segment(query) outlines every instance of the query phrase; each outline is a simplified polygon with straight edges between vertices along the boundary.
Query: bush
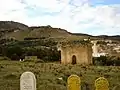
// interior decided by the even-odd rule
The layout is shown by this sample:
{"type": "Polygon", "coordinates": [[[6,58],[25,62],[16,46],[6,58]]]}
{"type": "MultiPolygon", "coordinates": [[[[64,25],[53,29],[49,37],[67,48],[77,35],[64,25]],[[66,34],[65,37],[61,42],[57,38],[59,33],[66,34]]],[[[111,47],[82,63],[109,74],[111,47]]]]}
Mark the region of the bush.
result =
{"type": "Polygon", "coordinates": [[[106,65],[107,57],[105,56],[101,56],[99,57],[93,57],[93,64],[96,65],[100,65],[101,66],[106,65]]]}
{"type": "Polygon", "coordinates": [[[17,75],[11,73],[6,75],[3,77],[6,79],[16,79],[17,77],[17,75]]]}
{"type": "Polygon", "coordinates": [[[0,60],[9,60],[11,59],[5,56],[2,57],[0,57],[0,60]]]}
{"type": "MultiPolygon", "coordinates": [[[[44,40],[45,39],[41,39],[37,41],[32,40],[34,41],[29,40],[21,41],[12,42],[8,43],[5,45],[1,45],[0,48],[0,53],[1,55],[9,57],[11,60],[15,60],[24,59],[25,56],[36,56],[40,59],[41,59],[45,61],[55,61],[59,60],[60,56],[61,56],[59,52],[59,50],[58,52],[56,46],[57,44],[58,43],[53,40],[48,39],[44,40]]],[[[33,38],[26,38],[29,39],[35,39],[33,38]]]]}
{"type": "Polygon", "coordinates": [[[112,57],[107,56],[109,57],[106,56],[101,56],[99,57],[93,57],[93,63],[94,65],[98,65],[102,66],[104,65],[111,66],[109,65],[116,66],[120,66],[120,58],[112,57]]]}

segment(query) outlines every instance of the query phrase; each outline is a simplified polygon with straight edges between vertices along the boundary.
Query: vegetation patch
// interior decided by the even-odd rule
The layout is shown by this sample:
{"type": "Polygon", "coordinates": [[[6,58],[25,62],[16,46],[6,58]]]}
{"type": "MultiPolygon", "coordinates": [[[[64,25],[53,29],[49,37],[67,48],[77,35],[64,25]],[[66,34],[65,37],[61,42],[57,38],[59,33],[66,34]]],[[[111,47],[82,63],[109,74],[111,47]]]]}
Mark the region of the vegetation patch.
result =
{"type": "Polygon", "coordinates": [[[6,79],[16,79],[18,77],[14,74],[10,73],[11,74],[8,74],[4,76],[2,76],[6,79]]]}

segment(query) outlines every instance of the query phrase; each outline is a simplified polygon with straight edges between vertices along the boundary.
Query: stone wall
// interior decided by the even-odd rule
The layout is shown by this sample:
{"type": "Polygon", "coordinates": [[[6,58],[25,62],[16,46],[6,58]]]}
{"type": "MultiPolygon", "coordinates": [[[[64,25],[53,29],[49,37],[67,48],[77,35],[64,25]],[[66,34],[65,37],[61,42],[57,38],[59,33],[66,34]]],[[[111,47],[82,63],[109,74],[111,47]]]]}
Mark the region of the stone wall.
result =
{"type": "Polygon", "coordinates": [[[70,44],[62,44],[59,49],[60,51],[61,49],[61,63],[64,64],[72,64],[73,60],[73,56],[75,60],[76,58],[76,64],[92,64],[92,48],[91,44],[79,44],[81,43],[77,44],[79,43],[75,44],[76,43],[72,44],[68,43],[70,44]]]}

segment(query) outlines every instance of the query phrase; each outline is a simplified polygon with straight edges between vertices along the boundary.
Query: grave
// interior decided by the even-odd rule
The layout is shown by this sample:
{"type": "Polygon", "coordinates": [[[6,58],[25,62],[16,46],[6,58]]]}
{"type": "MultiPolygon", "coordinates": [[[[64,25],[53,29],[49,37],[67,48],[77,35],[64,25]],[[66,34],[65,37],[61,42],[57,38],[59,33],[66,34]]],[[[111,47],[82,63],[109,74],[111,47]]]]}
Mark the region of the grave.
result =
{"type": "Polygon", "coordinates": [[[75,75],[72,75],[68,77],[67,84],[68,82],[67,90],[81,90],[81,81],[79,76],[75,75]]]}
{"type": "Polygon", "coordinates": [[[107,79],[103,77],[99,77],[99,78],[95,80],[95,87],[96,89],[94,90],[109,90],[109,83],[107,79]]]}
{"type": "Polygon", "coordinates": [[[25,72],[21,75],[20,80],[20,90],[36,90],[36,80],[35,75],[31,72],[25,72]]]}

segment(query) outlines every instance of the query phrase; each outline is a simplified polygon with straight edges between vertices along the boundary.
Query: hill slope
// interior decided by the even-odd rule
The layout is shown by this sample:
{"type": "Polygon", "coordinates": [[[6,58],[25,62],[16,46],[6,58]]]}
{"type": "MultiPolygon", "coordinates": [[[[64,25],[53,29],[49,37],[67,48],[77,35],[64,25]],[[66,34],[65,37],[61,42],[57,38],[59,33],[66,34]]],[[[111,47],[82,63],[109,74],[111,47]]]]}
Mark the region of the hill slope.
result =
{"type": "Polygon", "coordinates": [[[18,22],[10,21],[0,21],[0,39],[7,38],[13,38],[17,40],[24,40],[24,38],[38,38],[38,39],[42,37],[47,38],[62,39],[64,38],[69,39],[79,39],[88,38],[90,37],[92,39],[107,39],[116,40],[120,40],[120,36],[119,35],[113,36],[107,36],[103,35],[99,36],[94,36],[86,34],[78,33],[71,33],[66,30],[59,28],[54,28],[48,25],[48,26],[31,27],[29,27],[26,25],[18,22]]]}
{"type": "Polygon", "coordinates": [[[17,29],[24,30],[30,28],[26,25],[18,22],[10,21],[0,21],[0,31],[3,31],[8,30],[8,31],[13,29],[17,29]]]}
{"type": "Polygon", "coordinates": [[[0,21],[0,37],[9,36],[9,34],[14,32],[15,33],[18,31],[22,31],[29,30],[29,27],[28,26],[18,22],[10,21],[0,21]]]}
{"type": "Polygon", "coordinates": [[[36,38],[45,37],[57,37],[55,38],[60,37],[67,37],[72,35],[67,31],[63,29],[57,28],[53,28],[50,26],[42,26],[38,28],[34,28],[32,27],[31,26],[32,30],[28,35],[28,37],[38,37],[36,38]]]}
{"type": "Polygon", "coordinates": [[[63,38],[71,37],[69,38],[74,37],[76,37],[76,35],[72,35],[71,33],[66,30],[58,28],[54,28],[50,26],[46,26],[34,27],[28,27],[28,26],[21,23],[10,21],[0,21],[0,31],[2,34],[0,35],[1,39],[8,38],[13,38],[17,40],[24,40],[24,38],[38,38],[38,39],[42,37],[47,38],[57,38],[55,39],[60,38],[64,39],[63,38]]]}

